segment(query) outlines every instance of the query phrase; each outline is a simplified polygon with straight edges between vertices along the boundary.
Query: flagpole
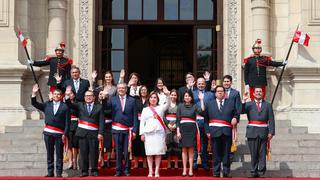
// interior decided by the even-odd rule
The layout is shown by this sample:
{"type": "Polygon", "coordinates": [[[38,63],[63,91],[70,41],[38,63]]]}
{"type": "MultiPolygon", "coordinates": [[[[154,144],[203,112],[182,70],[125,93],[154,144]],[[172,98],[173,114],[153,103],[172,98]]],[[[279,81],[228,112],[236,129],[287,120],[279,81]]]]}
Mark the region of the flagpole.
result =
{"type": "MultiPolygon", "coordinates": [[[[273,95],[272,102],[271,100],[271,105],[273,105],[274,100],[278,89],[280,84],[280,82],[281,82],[285,67],[286,67],[286,64],[284,64],[284,65],[281,72],[277,85],[275,89],[275,91],[273,95]]],[[[290,46],[287,54],[285,60],[288,60],[293,44],[294,42],[292,37],[291,45],[290,46]]],[[[299,26],[299,23],[298,25],[295,32],[298,30],[299,26]]]]}
{"type": "MultiPolygon", "coordinates": [[[[38,87],[39,85],[38,80],[35,74],[32,64],[29,64],[32,72],[35,83],[38,84],[38,87]]],[[[30,61],[31,60],[27,49],[25,45],[24,48],[24,49],[26,53],[28,61],[29,60],[30,61]]],[[[40,98],[43,104],[44,101],[43,98],[41,91],[39,86],[39,88],[39,92],[38,90],[40,98]]]]}

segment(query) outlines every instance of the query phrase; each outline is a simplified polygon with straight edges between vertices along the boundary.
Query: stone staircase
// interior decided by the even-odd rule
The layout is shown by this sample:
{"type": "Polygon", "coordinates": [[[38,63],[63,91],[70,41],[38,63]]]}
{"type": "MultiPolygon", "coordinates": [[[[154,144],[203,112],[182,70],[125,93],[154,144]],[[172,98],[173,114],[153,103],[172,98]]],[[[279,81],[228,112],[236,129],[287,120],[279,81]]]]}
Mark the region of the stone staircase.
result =
{"type": "MultiPolygon", "coordinates": [[[[280,121],[276,121],[276,135],[272,141],[272,160],[267,162],[267,170],[266,177],[320,177],[320,134],[308,134],[307,128],[303,127],[292,127],[289,120],[282,120],[280,121]]],[[[25,120],[22,126],[13,126],[5,128],[5,133],[0,135],[0,140],[1,144],[0,149],[0,176],[41,176],[46,174],[46,153],[42,134],[43,120],[25,120]]],[[[232,170],[231,175],[235,177],[247,177],[250,173],[250,156],[245,137],[246,121],[242,121],[238,127],[238,150],[234,157],[234,161],[231,166],[232,170]]],[[[211,172],[204,174],[211,175],[211,172]]],[[[134,175],[134,169],[132,173],[134,175]]]]}

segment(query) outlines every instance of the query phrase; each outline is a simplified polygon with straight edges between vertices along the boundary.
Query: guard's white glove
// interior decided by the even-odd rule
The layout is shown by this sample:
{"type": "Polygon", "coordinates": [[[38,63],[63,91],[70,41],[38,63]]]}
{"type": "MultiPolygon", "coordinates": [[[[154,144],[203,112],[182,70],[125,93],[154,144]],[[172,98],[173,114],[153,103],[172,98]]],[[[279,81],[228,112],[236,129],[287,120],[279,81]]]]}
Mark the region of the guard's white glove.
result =
{"type": "Polygon", "coordinates": [[[288,60],[284,60],[282,63],[283,65],[287,65],[288,64],[288,60]]]}
{"type": "Polygon", "coordinates": [[[35,62],[31,59],[29,59],[27,60],[28,64],[33,65],[34,63],[35,62]]]}
{"type": "Polygon", "coordinates": [[[250,89],[249,85],[245,85],[245,92],[247,92],[248,93],[250,89]]]}

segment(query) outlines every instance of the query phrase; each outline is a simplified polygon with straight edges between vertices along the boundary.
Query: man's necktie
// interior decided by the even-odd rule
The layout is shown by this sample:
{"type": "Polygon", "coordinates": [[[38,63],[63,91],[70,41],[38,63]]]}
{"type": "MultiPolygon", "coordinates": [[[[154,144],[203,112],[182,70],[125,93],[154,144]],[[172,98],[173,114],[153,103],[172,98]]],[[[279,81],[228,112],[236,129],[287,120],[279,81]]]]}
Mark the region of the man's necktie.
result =
{"type": "Polygon", "coordinates": [[[221,112],[223,108],[223,104],[222,103],[223,101],[220,101],[220,110],[221,112]]]}
{"type": "Polygon", "coordinates": [[[260,103],[260,101],[257,101],[256,105],[257,105],[258,112],[262,111],[261,110],[260,103]]]}
{"type": "Polygon", "coordinates": [[[88,104],[87,107],[88,114],[91,114],[91,104],[88,104]]]}
{"type": "Polygon", "coordinates": [[[124,109],[124,97],[122,96],[120,98],[121,106],[121,110],[123,113],[124,109]]]}
{"type": "Polygon", "coordinates": [[[75,80],[74,83],[75,83],[74,86],[75,84],[75,88],[76,94],[78,92],[79,88],[79,80],[75,80]]]}

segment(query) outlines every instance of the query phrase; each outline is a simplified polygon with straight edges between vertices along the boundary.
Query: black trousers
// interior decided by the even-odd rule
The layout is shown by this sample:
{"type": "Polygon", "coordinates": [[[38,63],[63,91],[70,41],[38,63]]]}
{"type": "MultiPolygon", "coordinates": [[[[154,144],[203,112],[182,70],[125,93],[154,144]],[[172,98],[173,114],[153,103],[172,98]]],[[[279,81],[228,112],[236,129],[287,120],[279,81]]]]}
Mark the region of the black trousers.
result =
{"type": "Polygon", "coordinates": [[[54,175],[54,151],[56,151],[56,175],[60,175],[62,174],[63,166],[63,147],[64,145],[62,141],[62,137],[61,136],[57,136],[44,134],[44,139],[47,152],[47,165],[48,175],[54,175]]]}
{"type": "Polygon", "coordinates": [[[90,161],[91,172],[96,172],[98,171],[97,167],[98,163],[99,153],[98,155],[99,149],[99,143],[97,137],[91,136],[87,136],[83,137],[79,137],[80,158],[80,162],[82,173],[88,173],[89,167],[89,159],[90,161]]]}
{"type": "Polygon", "coordinates": [[[251,158],[251,173],[254,174],[258,173],[259,172],[265,172],[266,170],[266,158],[267,144],[267,140],[266,138],[262,138],[259,137],[255,138],[248,138],[248,145],[250,150],[251,158]]]}
{"type": "Polygon", "coordinates": [[[121,132],[113,133],[114,143],[115,141],[116,157],[116,172],[121,174],[122,170],[126,173],[130,173],[131,161],[130,163],[128,148],[128,142],[129,144],[128,137],[128,133],[126,130],[125,132],[121,132]],[[124,166],[124,170],[122,167],[123,162],[122,164],[123,159],[125,161],[124,166]]]}
{"type": "Polygon", "coordinates": [[[231,145],[232,143],[232,136],[220,135],[222,136],[211,138],[212,145],[213,163],[213,174],[220,174],[221,168],[221,161],[223,164],[223,173],[225,174],[229,174],[230,172],[230,157],[229,159],[231,145]]]}

